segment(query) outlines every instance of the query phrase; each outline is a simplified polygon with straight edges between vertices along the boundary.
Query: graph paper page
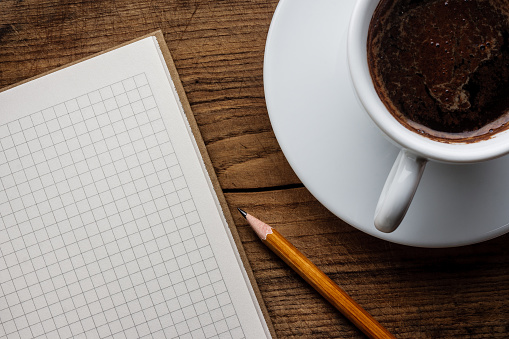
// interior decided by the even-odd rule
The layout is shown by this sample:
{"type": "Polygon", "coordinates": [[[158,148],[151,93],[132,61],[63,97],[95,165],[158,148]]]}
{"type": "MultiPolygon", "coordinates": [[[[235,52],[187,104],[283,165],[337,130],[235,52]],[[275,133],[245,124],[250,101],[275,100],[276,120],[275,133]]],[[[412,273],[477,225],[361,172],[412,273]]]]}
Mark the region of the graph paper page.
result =
{"type": "Polygon", "coordinates": [[[265,338],[268,332],[231,241],[181,110],[155,38],[150,37],[77,64],[14,88],[0,94],[0,338],[249,338],[265,338]]]}

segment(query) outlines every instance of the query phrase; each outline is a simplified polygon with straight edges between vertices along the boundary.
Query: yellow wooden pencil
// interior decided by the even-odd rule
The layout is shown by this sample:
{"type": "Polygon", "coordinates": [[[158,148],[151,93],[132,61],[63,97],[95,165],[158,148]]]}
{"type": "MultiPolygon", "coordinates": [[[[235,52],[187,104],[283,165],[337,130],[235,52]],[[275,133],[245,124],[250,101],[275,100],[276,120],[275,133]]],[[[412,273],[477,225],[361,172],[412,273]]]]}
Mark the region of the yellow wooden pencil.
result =
{"type": "Polygon", "coordinates": [[[394,338],[394,336],[381,325],[368,313],[359,305],[344,291],[278,232],[267,224],[252,216],[239,208],[240,213],[244,216],[250,225],[264,243],[324,297],[365,334],[371,338],[394,338]]]}

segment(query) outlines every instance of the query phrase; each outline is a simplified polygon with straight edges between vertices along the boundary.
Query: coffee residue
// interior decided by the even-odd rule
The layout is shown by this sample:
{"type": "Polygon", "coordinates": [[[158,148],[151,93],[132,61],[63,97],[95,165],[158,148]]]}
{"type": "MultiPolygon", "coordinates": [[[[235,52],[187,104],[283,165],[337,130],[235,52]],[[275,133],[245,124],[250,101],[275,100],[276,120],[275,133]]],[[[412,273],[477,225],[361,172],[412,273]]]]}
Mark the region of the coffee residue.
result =
{"type": "Polygon", "coordinates": [[[382,0],[372,19],[368,41],[368,59],[372,76],[379,95],[389,109],[400,121],[408,123],[413,130],[421,130],[420,125],[432,135],[449,138],[487,133],[491,129],[499,127],[509,119],[499,119],[505,114],[509,115],[509,0],[382,0]],[[497,120],[498,125],[482,129],[497,120]]]}

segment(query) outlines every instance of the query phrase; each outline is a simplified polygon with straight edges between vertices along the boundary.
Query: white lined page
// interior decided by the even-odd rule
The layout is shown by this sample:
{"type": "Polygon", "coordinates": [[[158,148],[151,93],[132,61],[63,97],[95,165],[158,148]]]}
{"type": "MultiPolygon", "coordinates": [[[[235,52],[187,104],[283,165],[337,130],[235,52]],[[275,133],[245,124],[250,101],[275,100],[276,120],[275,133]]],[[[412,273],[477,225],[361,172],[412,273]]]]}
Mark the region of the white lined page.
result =
{"type": "Polygon", "coordinates": [[[0,337],[16,338],[38,337],[59,338],[80,337],[117,338],[150,337],[173,338],[262,338],[268,333],[230,242],[222,219],[186,127],[186,123],[160,61],[154,39],[147,38],[28,83],[0,94],[0,322],[0,337]]]}

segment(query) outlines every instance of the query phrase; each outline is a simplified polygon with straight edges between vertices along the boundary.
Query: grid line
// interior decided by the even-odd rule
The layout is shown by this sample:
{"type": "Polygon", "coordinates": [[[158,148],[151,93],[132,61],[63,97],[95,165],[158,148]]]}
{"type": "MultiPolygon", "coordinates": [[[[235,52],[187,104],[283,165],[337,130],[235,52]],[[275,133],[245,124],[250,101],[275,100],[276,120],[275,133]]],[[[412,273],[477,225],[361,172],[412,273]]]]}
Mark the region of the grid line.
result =
{"type": "Polygon", "coordinates": [[[112,337],[188,337],[193,338],[244,337],[220,270],[215,259],[194,202],[145,74],[139,74],[0,126],[0,161],[0,195],[0,338],[7,336],[55,337],[68,338],[77,336],[112,337]]]}

